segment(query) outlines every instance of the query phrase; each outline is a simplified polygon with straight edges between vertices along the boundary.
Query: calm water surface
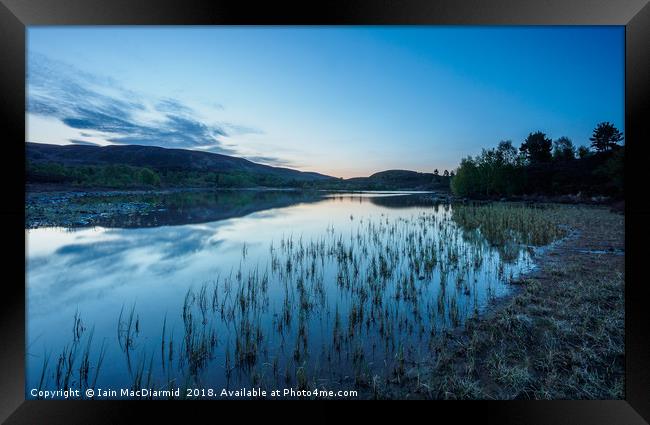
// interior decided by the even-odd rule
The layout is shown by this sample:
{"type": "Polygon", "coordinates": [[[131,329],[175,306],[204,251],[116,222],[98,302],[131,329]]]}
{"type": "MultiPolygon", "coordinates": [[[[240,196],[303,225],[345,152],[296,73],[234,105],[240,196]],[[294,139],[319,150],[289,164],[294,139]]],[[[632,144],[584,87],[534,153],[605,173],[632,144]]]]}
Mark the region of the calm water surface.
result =
{"type": "Polygon", "coordinates": [[[490,245],[478,231],[465,230],[454,221],[452,205],[434,203],[421,194],[395,193],[232,192],[159,196],[157,210],[146,217],[107,220],[102,226],[81,228],[40,228],[27,230],[27,388],[171,388],[180,387],[239,388],[243,386],[348,389],[371,382],[372,378],[389,379],[399,375],[410,362],[428,360],[431,346],[443,333],[483,310],[491,298],[508,294],[508,280],[533,267],[525,246],[506,253],[490,245]]]}

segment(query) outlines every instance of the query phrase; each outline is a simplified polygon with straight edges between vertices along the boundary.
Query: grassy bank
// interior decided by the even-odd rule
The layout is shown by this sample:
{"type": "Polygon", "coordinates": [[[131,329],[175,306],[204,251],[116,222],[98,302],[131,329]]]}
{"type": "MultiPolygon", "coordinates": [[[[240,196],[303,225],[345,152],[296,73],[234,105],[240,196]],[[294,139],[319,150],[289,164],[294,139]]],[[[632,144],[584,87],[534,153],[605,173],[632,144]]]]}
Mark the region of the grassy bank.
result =
{"type": "Polygon", "coordinates": [[[521,287],[514,296],[495,305],[483,317],[470,319],[464,328],[444,336],[435,347],[432,360],[425,363],[408,365],[404,376],[395,378],[388,386],[370,389],[375,397],[466,399],[622,399],[624,395],[624,216],[604,208],[565,206],[547,215],[568,230],[568,236],[558,243],[536,254],[537,270],[516,283],[521,287]]]}

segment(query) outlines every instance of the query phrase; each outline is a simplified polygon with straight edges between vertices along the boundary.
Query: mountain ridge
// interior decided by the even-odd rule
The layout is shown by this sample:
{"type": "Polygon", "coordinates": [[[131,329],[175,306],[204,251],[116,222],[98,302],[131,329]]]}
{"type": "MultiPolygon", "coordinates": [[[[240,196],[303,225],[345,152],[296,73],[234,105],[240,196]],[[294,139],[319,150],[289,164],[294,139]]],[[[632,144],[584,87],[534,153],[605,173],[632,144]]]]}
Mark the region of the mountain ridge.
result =
{"type": "Polygon", "coordinates": [[[122,164],[140,167],[148,167],[158,170],[162,169],[230,172],[235,171],[251,172],[261,174],[272,174],[276,173],[299,179],[334,179],[334,177],[315,172],[305,172],[283,167],[278,167],[257,163],[243,158],[216,153],[174,148],[166,148],[154,146],[136,145],[119,145],[95,146],[78,144],[60,145],[31,142],[26,142],[26,157],[28,161],[37,162],[53,162],[65,165],[101,165],[122,164]]]}
{"type": "Polygon", "coordinates": [[[80,144],[60,145],[31,142],[26,142],[27,181],[46,183],[51,182],[83,185],[122,185],[126,186],[149,185],[179,186],[252,187],[256,186],[273,187],[309,187],[325,189],[372,190],[393,189],[416,190],[449,189],[449,178],[433,174],[401,169],[379,171],[367,177],[339,178],[319,173],[260,164],[244,158],[209,152],[141,145],[119,145],[97,146],[80,144]],[[108,170],[109,176],[104,178],[106,166],[131,167],[135,169],[108,170]],[[141,176],[152,170],[156,177],[141,176]]]}

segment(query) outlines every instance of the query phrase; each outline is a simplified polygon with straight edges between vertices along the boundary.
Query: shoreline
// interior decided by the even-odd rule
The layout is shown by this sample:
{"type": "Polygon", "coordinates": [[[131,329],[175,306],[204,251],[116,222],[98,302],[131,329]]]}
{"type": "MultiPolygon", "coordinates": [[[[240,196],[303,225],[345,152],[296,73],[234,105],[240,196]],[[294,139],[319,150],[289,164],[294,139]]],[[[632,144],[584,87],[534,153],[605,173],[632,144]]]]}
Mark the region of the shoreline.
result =
{"type": "MultiPolygon", "coordinates": [[[[402,196],[406,191],[336,191],[324,189],[272,188],[183,188],[126,190],[108,189],[93,189],[48,187],[48,190],[27,190],[25,196],[25,229],[32,229],[42,227],[80,227],[96,225],[107,219],[117,219],[129,217],[142,217],[166,211],[164,204],[156,197],[163,197],[168,195],[230,193],[232,194],[263,193],[303,194],[308,195],[320,194],[324,196],[354,193],[370,193],[402,196]]],[[[444,193],[411,191],[415,195],[422,195],[433,201],[449,202],[450,198],[444,193]]]]}
{"type": "Polygon", "coordinates": [[[233,193],[262,192],[311,193],[335,194],[348,193],[368,193],[394,195],[410,194],[419,196],[425,201],[455,204],[478,204],[501,203],[528,204],[559,204],[581,206],[608,206],[617,211],[623,212],[625,207],[624,201],[618,201],[606,198],[588,198],[572,196],[551,197],[531,195],[526,197],[478,199],[457,197],[449,192],[409,190],[350,190],[254,187],[248,188],[221,188],[189,187],[185,188],[131,189],[87,188],[56,185],[27,185],[25,195],[25,229],[31,229],[41,227],[75,227],[92,225],[103,219],[131,216],[145,216],[154,212],[162,211],[156,202],[138,200],[137,197],[149,197],[179,194],[227,192],[233,193]],[[134,199],[118,200],[107,199],[104,203],[101,198],[123,197],[134,199]],[[84,204],[84,200],[94,200],[84,204]]]}
{"type": "Polygon", "coordinates": [[[625,269],[624,216],[613,209],[589,206],[573,206],[591,218],[575,217],[566,221],[571,233],[551,246],[544,247],[534,253],[535,268],[515,281],[511,293],[491,301],[484,311],[454,330],[443,332],[430,361],[409,364],[404,375],[381,390],[373,389],[366,396],[376,398],[472,399],[624,399],[624,275],[625,269]],[[593,225],[605,217],[608,223],[600,225],[599,231],[593,225]]]}
{"type": "Polygon", "coordinates": [[[125,189],[102,187],[89,187],[61,185],[42,185],[26,184],[25,189],[26,194],[66,193],[93,194],[101,195],[122,194],[160,194],[186,192],[225,191],[294,191],[315,190],[317,189],[287,188],[257,187],[249,187],[237,188],[233,187],[227,188],[197,187],[179,187],[155,188],[137,187],[125,189]]]}

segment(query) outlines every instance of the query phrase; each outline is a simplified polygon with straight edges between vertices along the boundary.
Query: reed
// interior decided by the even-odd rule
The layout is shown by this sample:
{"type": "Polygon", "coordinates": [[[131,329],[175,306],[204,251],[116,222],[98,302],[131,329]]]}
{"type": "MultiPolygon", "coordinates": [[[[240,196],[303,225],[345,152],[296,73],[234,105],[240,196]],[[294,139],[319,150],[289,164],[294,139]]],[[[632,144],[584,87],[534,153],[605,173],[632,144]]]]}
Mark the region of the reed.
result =
{"type": "MultiPolygon", "coordinates": [[[[437,344],[447,331],[457,328],[479,312],[479,305],[499,291],[505,293],[508,281],[525,272],[531,263],[530,245],[543,245],[566,235],[566,230],[557,225],[557,216],[563,214],[552,207],[539,208],[497,204],[484,206],[461,205],[397,215],[351,216],[347,227],[336,228],[329,223],[320,235],[307,238],[300,234],[282,235],[278,241],[271,240],[264,252],[268,253],[264,263],[250,261],[253,248],[243,243],[240,262],[227,274],[187,290],[177,314],[161,317],[160,337],[153,347],[135,342],[147,340],[134,302],[129,311],[122,304],[117,321],[118,345],[125,355],[132,386],[180,383],[189,387],[209,374],[216,359],[222,365],[224,381],[234,380],[239,384],[269,385],[272,380],[301,388],[313,382],[353,382],[354,386],[371,389],[375,396],[393,380],[401,382],[407,374],[407,366],[437,344]],[[181,326],[181,336],[174,340],[174,325],[181,326]]],[[[71,372],[85,328],[78,311],[74,315],[73,341],[59,356],[55,371],[56,383],[64,387],[71,385],[71,372]]],[[[90,330],[81,357],[78,386],[88,387],[93,330],[90,330]]],[[[468,394],[475,394],[471,381],[449,381],[446,391],[461,388],[468,394]]],[[[92,384],[96,385],[106,348],[102,342],[92,384]]],[[[501,381],[520,379],[519,370],[508,371],[502,368],[501,381]]],[[[428,386],[418,375],[418,387],[428,386]]],[[[50,365],[45,361],[42,377],[50,365]]]]}

